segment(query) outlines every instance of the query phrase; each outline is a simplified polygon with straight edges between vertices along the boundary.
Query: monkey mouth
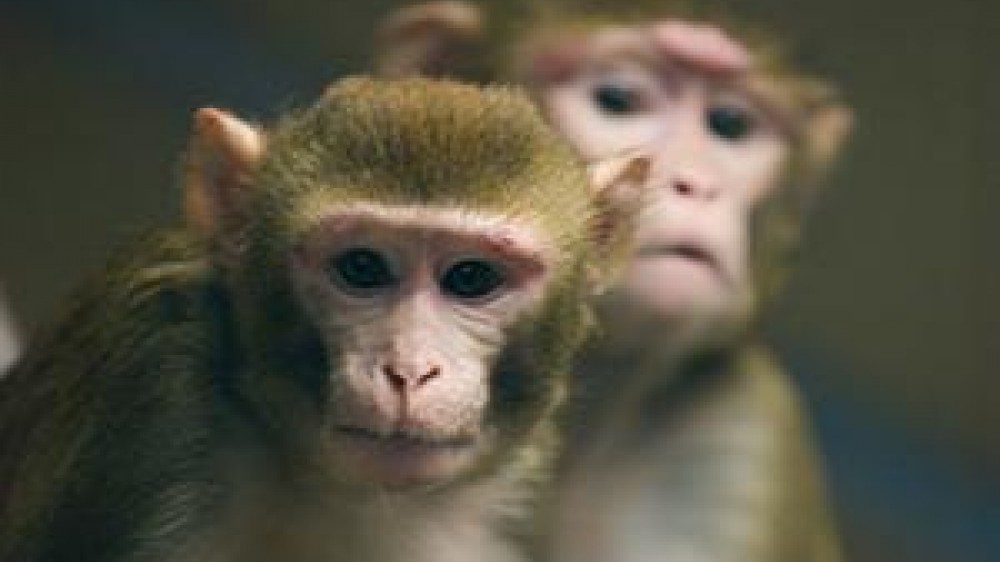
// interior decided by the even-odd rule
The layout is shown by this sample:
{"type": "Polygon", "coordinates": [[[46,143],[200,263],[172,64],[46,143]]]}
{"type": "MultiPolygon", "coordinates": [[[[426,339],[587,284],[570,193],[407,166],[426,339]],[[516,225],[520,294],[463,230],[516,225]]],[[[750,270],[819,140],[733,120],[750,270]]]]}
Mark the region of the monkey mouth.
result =
{"type": "Polygon", "coordinates": [[[345,468],[354,480],[381,488],[402,490],[440,485],[456,479],[469,470],[479,456],[482,444],[476,436],[464,435],[444,437],[430,436],[401,430],[385,433],[359,426],[337,426],[335,430],[335,446],[341,466],[345,468]]]}
{"type": "Polygon", "coordinates": [[[448,437],[431,437],[401,430],[396,430],[387,434],[363,427],[357,426],[340,426],[335,429],[339,434],[352,440],[366,441],[383,447],[403,449],[425,449],[430,451],[437,450],[445,451],[466,449],[475,445],[475,437],[467,435],[463,435],[448,437]]]}
{"type": "Polygon", "coordinates": [[[713,268],[718,268],[718,263],[714,255],[706,248],[702,245],[689,242],[659,242],[655,243],[644,244],[640,246],[637,254],[640,259],[657,258],[678,258],[687,261],[702,263],[713,268]]]}

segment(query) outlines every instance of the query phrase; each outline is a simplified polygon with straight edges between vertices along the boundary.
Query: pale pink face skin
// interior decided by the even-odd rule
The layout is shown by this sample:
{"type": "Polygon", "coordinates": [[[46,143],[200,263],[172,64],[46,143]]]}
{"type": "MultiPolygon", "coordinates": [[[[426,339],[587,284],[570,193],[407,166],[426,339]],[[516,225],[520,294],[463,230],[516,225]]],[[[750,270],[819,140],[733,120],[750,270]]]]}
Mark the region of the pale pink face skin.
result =
{"type": "Polygon", "coordinates": [[[392,486],[439,482],[461,473],[490,451],[495,438],[483,420],[489,397],[489,366],[505,341],[508,327],[540,300],[551,272],[550,246],[529,227],[507,219],[458,211],[438,211],[417,207],[355,206],[330,208],[304,238],[294,256],[291,275],[299,297],[324,337],[338,350],[331,399],[335,406],[329,426],[329,442],[339,473],[351,479],[392,486]]]}
{"type": "Polygon", "coordinates": [[[536,66],[537,95],[548,117],[585,158],[592,161],[636,148],[654,157],[651,194],[639,220],[637,252],[623,282],[625,291],[659,316],[672,320],[741,314],[752,292],[747,265],[747,226],[750,210],[776,190],[788,151],[787,141],[773,113],[745,86],[752,58],[743,46],[714,27],[670,20],[650,27],[609,29],[595,34],[585,43],[559,49],[547,75],[544,55],[536,66]]]}

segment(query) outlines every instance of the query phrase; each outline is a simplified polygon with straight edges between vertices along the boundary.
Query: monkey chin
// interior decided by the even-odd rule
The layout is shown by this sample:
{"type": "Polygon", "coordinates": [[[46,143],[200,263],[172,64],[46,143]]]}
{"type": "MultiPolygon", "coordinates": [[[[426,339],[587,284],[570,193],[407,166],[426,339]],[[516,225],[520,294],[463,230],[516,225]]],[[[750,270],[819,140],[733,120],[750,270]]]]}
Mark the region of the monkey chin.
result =
{"type": "Polygon", "coordinates": [[[484,448],[483,438],[474,436],[463,436],[451,438],[427,438],[398,433],[384,435],[360,427],[339,427],[334,430],[331,445],[341,474],[353,483],[397,491],[444,486],[472,471],[484,448]]]}

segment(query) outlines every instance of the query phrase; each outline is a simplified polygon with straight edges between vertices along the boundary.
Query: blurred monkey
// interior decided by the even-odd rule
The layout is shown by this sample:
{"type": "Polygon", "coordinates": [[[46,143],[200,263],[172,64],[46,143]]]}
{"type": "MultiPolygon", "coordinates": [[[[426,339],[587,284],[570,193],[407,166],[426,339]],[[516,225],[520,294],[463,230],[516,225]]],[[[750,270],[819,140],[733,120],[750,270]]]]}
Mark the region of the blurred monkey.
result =
{"type": "Polygon", "coordinates": [[[817,185],[851,128],[851,113],[828,82],[794,70],[774,38],[710,14],[657,1],[620,4],[583,0],[545,3],[492,3],[434,2],[405,7],[391,16],[380,31],[377,64],[387,74],[456,72],[483,79],[508,78],[527,85],[552,125],[587,159],[636,150],[653,155],[652,190],[638,222],[636,251],[622,284],[597,302],[601,331],[577,363],[565,426],[567,441],[548,557],[562,562],[701,561],[821,562],[840,559],[839,546],[798,393],[755,332],[759,311],[781,286],[797,246],[801,221],[817,185]]]}

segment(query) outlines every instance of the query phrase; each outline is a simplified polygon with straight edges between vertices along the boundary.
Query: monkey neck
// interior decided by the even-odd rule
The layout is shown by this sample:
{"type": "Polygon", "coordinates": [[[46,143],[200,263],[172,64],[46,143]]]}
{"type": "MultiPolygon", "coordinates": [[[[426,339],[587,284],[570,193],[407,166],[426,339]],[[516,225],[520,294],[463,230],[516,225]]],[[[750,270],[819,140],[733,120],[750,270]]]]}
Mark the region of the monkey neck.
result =
{"type": "Polygon", "coordinates": [[[616,440],[625,435],[641,436],[645,417],[654,417],[699,385],[737,369],[746,354],[761,348],[749,321],[722,327],[693,324],[660,330],[662,343],[651,346],[649,334],[658,330],[647,331],[644,338],[619,338],[602,334],[583,351],[573,373],[572,397],[568,402],[563,419],[566,437],[563,465],[572,465],[579,456],[593,449],[594,435],[605,435],[616,440]],[[712,337],[704,337],[705,332],[712,333],[712,337]]]}
{"type": "Polygon", "coordinates": [[[646,395],[654,389],[670,387],[693,370],[702,370],[706,364],[724,363],[738,350],[755,342],[755,323],[745,314],[680,320],[676,322],[669,322],[640,313],[621,319],[618,311],[599,311],[601,328],[578,356],[573,373],[574,391],[581,395],[576,398],[592,410],[596,406],[588,402],[599,400],[598,410],[604,410],[609,400],[633,400],[637,397],[646,395]]]}

